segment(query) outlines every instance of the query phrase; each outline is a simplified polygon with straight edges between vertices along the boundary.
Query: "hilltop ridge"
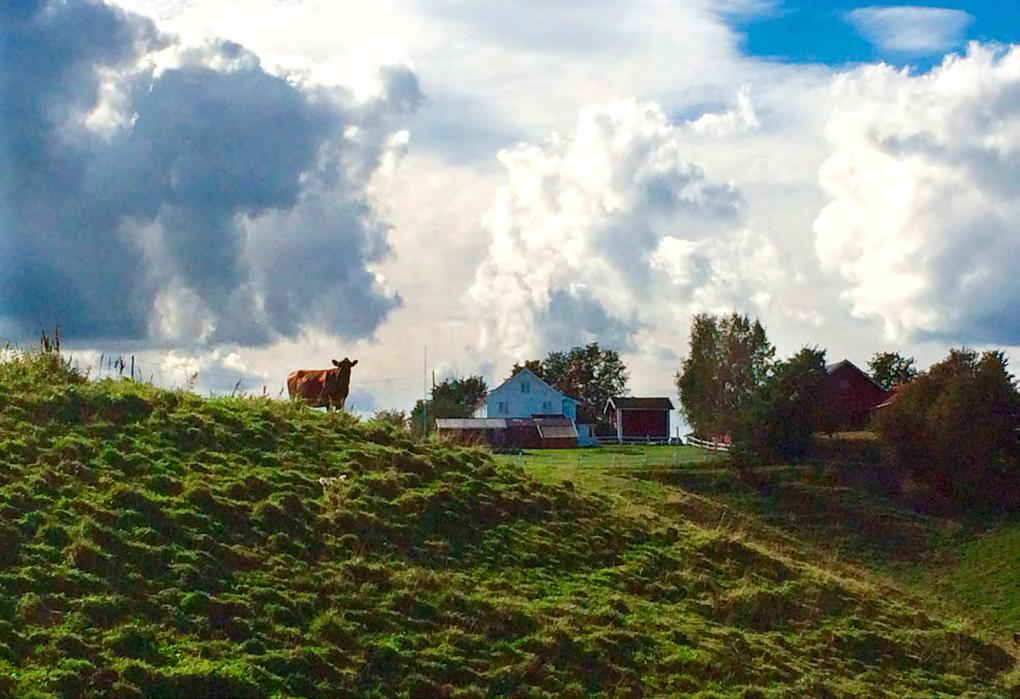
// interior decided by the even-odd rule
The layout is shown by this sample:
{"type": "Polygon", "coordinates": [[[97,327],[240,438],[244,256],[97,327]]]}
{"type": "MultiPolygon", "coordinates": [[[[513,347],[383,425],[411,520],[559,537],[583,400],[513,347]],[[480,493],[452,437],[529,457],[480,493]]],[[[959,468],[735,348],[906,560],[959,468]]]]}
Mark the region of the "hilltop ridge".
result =
{"type": "Polygon", "coordinates": [[[300,404],[256,398],[205,398],[125,380],[90,382],[45,353],[0,363],[0,696],[536,696],[869,697],[1004,696],[998,678],[1013,665],[1010,655],[858,580],[776,552],[749,538],[651,514],[622,512],[606,497],[533,481],[519,467],[495,463],[482,451],[414,440],[381,424],[319,413],[300,404]]]}

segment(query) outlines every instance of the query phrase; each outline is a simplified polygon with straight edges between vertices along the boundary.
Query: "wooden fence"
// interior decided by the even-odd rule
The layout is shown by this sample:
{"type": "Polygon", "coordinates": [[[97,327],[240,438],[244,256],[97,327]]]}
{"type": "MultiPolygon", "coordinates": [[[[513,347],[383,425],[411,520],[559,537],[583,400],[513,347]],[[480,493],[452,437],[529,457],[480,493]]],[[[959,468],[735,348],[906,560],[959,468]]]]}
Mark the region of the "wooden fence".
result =
{"type": "Polygon", "coordinates": [[[692,434],[689,434],[685,436],[686,444],[712,451],[729,451],[732,445],[730,444],[699,439],[692,434]]]}
{"type": "Polygon", "coordinates": [[[679,438],[655,437],[648,436],[641,437],[595,436],[595,439],[598,445],[674,445],[684,444],[679,438]]]}

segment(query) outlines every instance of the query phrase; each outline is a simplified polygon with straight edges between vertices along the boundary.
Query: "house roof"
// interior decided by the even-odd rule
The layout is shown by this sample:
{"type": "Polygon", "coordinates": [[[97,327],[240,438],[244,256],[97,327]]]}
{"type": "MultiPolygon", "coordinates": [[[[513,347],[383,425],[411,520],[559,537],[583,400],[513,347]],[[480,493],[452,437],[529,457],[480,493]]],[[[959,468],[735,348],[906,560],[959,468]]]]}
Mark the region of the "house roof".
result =
{"type": "Polygon", "coordinates": [[[669,411],[675,409],[670,399],[666,397],[612,397],[607,402],[606,408],[612,407],[619,410],[640,410],[669,411]]]}
{"type": "Polygon", "coordinates": [[[545,381],[528,368],[523,368],[495,388],[489,391],[490,396],[494,393],[500,390],[509,383],[521,376],[526,375],[530,377],[535,381],[561,396],[563,398],[574,402],[575,403],[581,403],[578,399],[574,398],[563,393],[545,381]]]}
{"type": "Polygon", "coordinates": [[[861,369],[847,359],[845,359],[838,362],[827,364],[825,367],[827,374],[831,375],[832,374],[839,369],[846,366],[864,377],[878,388],[883,391],[887,390],[876,381],[866,372],[861,369]]]}
{"type": "Polygon", "coordinates": [[[500,418],[436,418],[436,425],[437,429],[463,430],[472,429],[476,430],[485,429],[506,429],[507,425],[506,419],[500,418]]]}

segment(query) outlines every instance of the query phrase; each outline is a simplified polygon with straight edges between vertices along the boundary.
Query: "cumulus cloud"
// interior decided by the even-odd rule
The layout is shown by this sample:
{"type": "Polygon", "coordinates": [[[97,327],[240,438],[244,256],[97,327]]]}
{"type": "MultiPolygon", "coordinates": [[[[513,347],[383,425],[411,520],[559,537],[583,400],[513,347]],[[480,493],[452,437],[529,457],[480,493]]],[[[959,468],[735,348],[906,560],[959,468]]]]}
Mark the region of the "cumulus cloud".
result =
{"type": "Polygon", "coordinates": [[[869,41],[881,49],[897,53],[921,55],[946,51],[959,45],[966,29],[973,22],[973,17],[963,10],[917,6],[892,6],[882,7],[870,6],[856,9],[847,14],[848,21],[869,41]]]}
{"type": "Polygon", "coordinates": [[[939,339],[959,342],[1020,344],[1020,278],[1016,266],[1020,256],[1020,188],[1016,175],[1020,168],[1020,48],[1001,49],[973,44],[964,57],[951,57],[928,74],[914,75],[885,66],[867,66],[843,77],[836,85],[828,135],[834,151],[821,169],[820,182],[831,200],[815,221],[816,250],[825,268],[842,276],[856,316],[881,318],[891,339],[939,339]]]}
{"type": "Polygon", "coordinates": [[[188,47],[161,33],[152,22],[95,0],[5,4],[0,11],[0,53],[6,58],[0,88],[6,98],[0,109],[5,127],[0,148],[0,321],[30,335],[41,325],[60,324],[68,337],[180,342],[262,344],[312,326],[352,339],[369,336],[401,299],[372,268],[388,255],[387,225],[379,218],[368,191],[372,175],[398,158],[407,144],[399,124],[422,100],[415,74],[405,67],[384,67],[377,75],[378,89],[362,100],[341,87],[327,87],[267,72],[253,53],[228,41],[188,47]]]}
{"type": "Polygon", "coordinates": [[[737,105],[725,111],[714,113],[707,113],[690,122],[689,126],[694,132],[704,135],[711,135],[722,138],[730,137],[740,133],[754,131],[761,126],[751,98],[749,86],[744,85],[737,93],[737,105]]]}
{"type": "Polygon", "coordinates": [[[477,313],[485,320],[482,344],[519,359],[552,348],[595,340],[626,350],[643,327],[676,327],[693,311],[731,308],[757,296],[762,270],[752,268],[755,257],[770,254],[771,247],[748,230],[743,223],[744,200],[735,185],[714,181],[683,156],[686,125],[673,125],[657,105],[629,100],[583,109],[573,132],[566,137],[556,135],[540,146],[523,145],[499,154],[509,177],[484,221],[492,238],[486,258],[477,271],[471,294],[477,313]],[[751,264],[735,263],[730,257],[742,257],[751,264]]]}

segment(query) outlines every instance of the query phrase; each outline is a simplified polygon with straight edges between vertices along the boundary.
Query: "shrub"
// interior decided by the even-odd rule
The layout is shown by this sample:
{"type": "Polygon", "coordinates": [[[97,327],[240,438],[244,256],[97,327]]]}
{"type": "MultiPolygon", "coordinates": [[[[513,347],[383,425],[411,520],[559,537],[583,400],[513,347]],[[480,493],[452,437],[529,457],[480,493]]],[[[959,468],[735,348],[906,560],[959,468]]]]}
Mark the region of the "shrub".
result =
{"type": "Polygon", "coordinates": [[[1016,491],[1020,478],[1020,458],[1016,433],[1020,411],[1020,395],[1002,352],[986,352],[980,355],[970,349],[951,350],[948,357],[902,388],[895,403],[880,412],[876,422],[886,460],[957,506],[971,507],[991,502],[1000,506],[1015,507],[1020,504],[1016,491]]]}
{"type": "Polygon", "coordinates": [[[776,364],[771,375],[758,390],[749,408],[744,411],[735,438],[735,446],[732,453],[733,460],[738,466],[749,465],[763,461],[786,461],[803,459],[811,451],[814,432],[824,426],[825,419],[823,395],[825,375],[825,350],[804,348],[788,360],[776,364]]]}

